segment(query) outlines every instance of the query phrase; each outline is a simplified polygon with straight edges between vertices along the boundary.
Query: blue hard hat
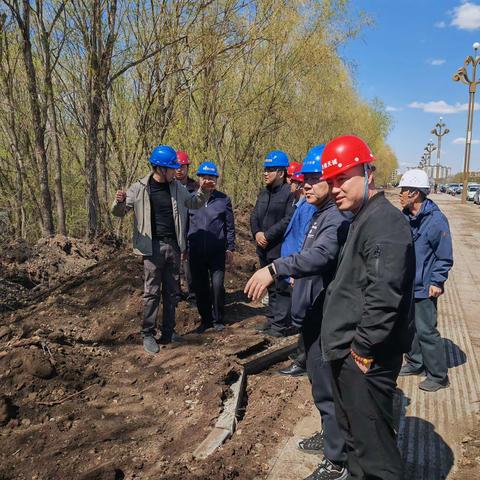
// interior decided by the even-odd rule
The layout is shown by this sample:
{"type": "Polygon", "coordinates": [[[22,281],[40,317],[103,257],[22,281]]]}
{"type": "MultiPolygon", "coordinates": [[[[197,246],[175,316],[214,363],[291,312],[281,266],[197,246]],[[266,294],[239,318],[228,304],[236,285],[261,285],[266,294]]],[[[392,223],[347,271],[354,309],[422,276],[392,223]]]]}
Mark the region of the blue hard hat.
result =
{"type": "Polygon", "coordinates": [[[198,168],[197,175],[210,175],[214,176],[219,177],[219,174],[216,165],[212,162],[207,161],[200,164],[198,168]]]}
{"type": "Polygon", "coordinates": [[[301,171],[302,174],[311,173],[317,173],[322,174],[321,158],[325,145],[321,144],[314,147],[309,150],[304,160],[303,165],[301,171]]]}
{"type": "Polygon", "coordinates": [[[175,150],[171,147],[167,145],[160,145],[155,147],[150,156],[149,161],[152,165],[165,168],[176,169],[180,168],[180,165],[177,160],[177,155],[175,150]]]}
{"type": "Polygon", "coordinates": [[[274,150],[269,152],[266,157],[264,161],[264,168],[271,167],[288,168],[289,162],[288,156],[285,152],[278,150],[274,150]]]}

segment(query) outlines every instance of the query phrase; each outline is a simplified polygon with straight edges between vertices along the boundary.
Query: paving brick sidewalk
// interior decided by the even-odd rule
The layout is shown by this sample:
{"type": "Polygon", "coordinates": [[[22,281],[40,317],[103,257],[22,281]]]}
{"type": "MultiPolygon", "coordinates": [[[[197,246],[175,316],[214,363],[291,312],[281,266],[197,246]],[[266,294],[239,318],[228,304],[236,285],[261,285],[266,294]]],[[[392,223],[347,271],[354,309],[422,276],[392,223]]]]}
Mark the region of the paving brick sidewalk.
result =
{"type": "MultiPolygon", "coordinates": [[[[399,379],[396,409],[399,434],[398,443],[406,463],[405,480],[438,480],[449,477],[454,473],[456,460],[460,457],[461,440],[471,426],[475,415],[480,409],[480,372],[478,359],[480,350],[480,209],[473,204],[461,205],[459,198],[439,194],[430,196],[438,204],[449,220],[454,246],[454,267],[446,286],[446,293],[439,300],[439,328],[445,342],[451,387],[435,393],[427,393],[418,389],[419,377],[408,377],[399,379]]],[[[293,436],[286,440],[271,463],[272,468],[267,478],[271,480],[295,480],[305,478],[322,458],[300,453],[296,448],[298,438],[312,433],[319,428],[318,414],[312,406],[310,416],[299,422],[293,436]]]]}

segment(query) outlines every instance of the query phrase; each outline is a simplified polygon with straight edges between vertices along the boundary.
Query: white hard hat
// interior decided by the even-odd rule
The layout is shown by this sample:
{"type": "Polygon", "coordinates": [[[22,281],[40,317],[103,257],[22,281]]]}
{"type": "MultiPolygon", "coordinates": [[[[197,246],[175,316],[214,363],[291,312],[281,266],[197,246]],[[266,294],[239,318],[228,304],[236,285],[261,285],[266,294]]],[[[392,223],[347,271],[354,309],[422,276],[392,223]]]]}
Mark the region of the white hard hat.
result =
{"type": "Polygon", "coordinates": [[[420,189],[429,189],[430,185],[427,173],[420,169],[411,169],[404,173],[399,183],[398,187],[410,187],[420,189]]]}

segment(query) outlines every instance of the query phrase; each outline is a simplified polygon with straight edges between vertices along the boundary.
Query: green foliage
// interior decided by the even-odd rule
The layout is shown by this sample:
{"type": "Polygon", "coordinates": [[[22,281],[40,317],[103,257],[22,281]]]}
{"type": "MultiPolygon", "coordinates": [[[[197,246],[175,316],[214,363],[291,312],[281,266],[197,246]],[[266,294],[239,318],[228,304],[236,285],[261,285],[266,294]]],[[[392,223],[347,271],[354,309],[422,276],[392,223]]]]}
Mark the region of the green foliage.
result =
{"type": "MultiPolygon", "coordinates": [[[[270,149],[284,149],[292,160],[301,161],[309,148],[341,134],[357,134],[367,141],[376,155],[377,177],[380,183],[387,183],[397,165],[396,157],[385,141],[393,122],[379,99],[369,104],[362,100],[354,88],[349,71],[337,53],[338,46],[356,36],[371,20],[366,16],[349,18],[349,0],[297,1],[275,0],[198,2],[190,0],[159,2],[128,2],[117,0],[117,22],[110,24],[105,5],[101,1],[102,42],[106,44],[109,29],[114,28],[115,38],[111,62],[105,69],[105,80],[98,133],[97,175],[101,230],[117,228],[117,219],[113,224],[107,210],[117,188],[124,189],[149,170],[147,159],[151,149],[159,143],[168,143],[179,149],[186,149],[194,162],[193,168],[206,159],[216,161],[222,173],[221,186],[238,206],[253,204],[261,182],[262,159],[270,149]]],[[[60,127],[60,145],[67,226],[70,234],[83,235],[87,225],[85,161],[90,120],[91,56],[86,45],[91,25],[80,21],[92,13],[79,1],[71,0],[53,28],[52,53],[59,56],[53,72],[55,105],[60,127]]],[[[16,213],[11,214],[9,228],[13,235],[37,238],[41,231],[35,217],[39,192],[38,168],[32,155],[33,133],[31,126],[25,68],[20,59],[20,35],[12,18],[8,17],[0,53],[9,55],[9,63],[2,66],[2,89],[9,101],[0,106],[0,149],[2,201],[0,209],[23,213],[29,220],[22,229],[16,213]],[[8,130],[14,125],[19,140],[14,149],[8,130]],[[17,175],[25,179],[20,186],[17,175]]],[[[37,23],[32,22],[33,49],[41,97],[44,89],[44,68],[37,23]]],[[[44,15],[49,20],[60,3],[46,0],[44,15]]],[[[56,171],[53,164],[51,138],[46,138],[52,180],[56,171]]],[[[48,125],[50,112],[46,107],[43,114],[48,125]]]]}

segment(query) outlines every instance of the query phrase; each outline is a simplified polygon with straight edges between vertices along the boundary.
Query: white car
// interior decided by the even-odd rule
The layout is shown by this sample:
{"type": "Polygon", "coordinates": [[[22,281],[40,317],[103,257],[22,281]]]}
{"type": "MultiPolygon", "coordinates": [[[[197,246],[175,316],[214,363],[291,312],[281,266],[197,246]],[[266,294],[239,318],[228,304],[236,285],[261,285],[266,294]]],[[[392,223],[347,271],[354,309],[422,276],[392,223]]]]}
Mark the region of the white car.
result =
{"type": "Polygon", "coordinates": [[[469,201],[473,201],[474,199],[475,193],[480,189],[480,185],[476,184],[477,185],[469,185],[467,189],[467,200],[469,201]]]}

